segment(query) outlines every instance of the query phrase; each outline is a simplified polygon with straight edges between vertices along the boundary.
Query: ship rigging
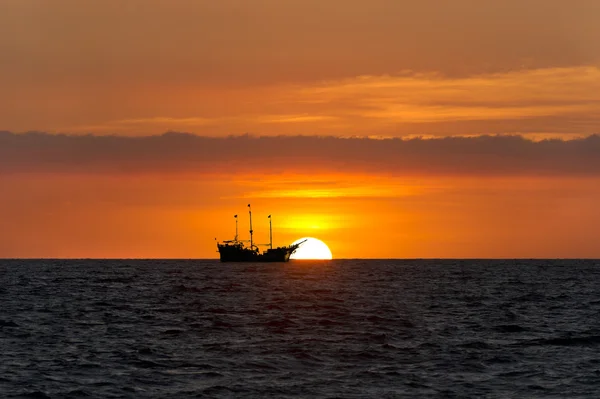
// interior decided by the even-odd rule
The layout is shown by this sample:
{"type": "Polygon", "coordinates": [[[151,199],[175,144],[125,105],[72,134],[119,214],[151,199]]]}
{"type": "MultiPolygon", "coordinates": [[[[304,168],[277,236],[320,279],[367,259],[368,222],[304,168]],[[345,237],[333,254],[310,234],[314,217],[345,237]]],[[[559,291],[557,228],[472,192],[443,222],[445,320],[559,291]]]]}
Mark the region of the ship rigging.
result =
{"type": "Polygon", "coordinates": [[[273,248],[272,221],[271,215],[268,216],[269,222],[269,244],[254,244],[253,234],[251,205],[248,203],[249,221],[249,233],[250,235],[249,246],[245,245],[245,241],[239,240],[238,231],[238,214],[234,215],[236,226],[236,230],[234,240],[227,240],[222,242],[218,242],[217,246],[221,262],[287,262],[291,256],[306,240],[293,245],[273,248]],[[261,253],[258,245],[269,246],[266,250],[261,253]]]}

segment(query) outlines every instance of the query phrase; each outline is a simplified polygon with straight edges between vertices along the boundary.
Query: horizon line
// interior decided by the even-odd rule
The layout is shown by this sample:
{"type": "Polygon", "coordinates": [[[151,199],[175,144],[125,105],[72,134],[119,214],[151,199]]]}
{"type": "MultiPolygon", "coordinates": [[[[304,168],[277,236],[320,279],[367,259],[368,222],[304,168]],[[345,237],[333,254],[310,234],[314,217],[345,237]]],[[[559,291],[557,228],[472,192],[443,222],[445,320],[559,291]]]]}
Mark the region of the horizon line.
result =
{"type": "MultiPolygon", "coordinates": [[[[349,258],[315,259],[291,259],[287,262],[271,262],[274,263],[286,263],[298,261],[302,262],[309,261],[322,261],[341,260],[345,261],[350,260],[400,260],[404,261],[425,260],[593,260],[600,261],[600,258],[582,257],[489,257],[447,257],[435,257],[387,258],[368,258],[353,257],[349,258]]],[[[87,257],[30,257],[0,257],[0,261],[13,260],[66,260],[70,261],[77,260],[121,260],[146,261],[150,260],[189,261],[217,261],[220,263],[243,264],[252,263],[261,263],[259,262],[219,262],[219,258],[172,258],[168,257],[164,258],[141,258],[134,257],[130,258],[110,257],[103,258],[87,257]]]]}

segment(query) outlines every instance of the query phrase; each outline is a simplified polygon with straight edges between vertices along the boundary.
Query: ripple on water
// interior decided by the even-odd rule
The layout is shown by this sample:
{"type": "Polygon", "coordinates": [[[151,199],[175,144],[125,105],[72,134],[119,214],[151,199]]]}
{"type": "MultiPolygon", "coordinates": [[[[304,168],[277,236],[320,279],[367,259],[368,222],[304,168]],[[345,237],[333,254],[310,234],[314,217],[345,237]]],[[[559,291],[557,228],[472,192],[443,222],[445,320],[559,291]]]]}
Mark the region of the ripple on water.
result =
{"type": "Polygon", "coordinates": [[[274,265],[227,265],[211,261],[121,260],[1,260],[0,265],[0,343],[0,396],[12,398],[212,397],[596,397],[600,362],[597,356],[600,325],[600,269],[597,261],[494,261],[466,260],[380,261],[356,260],[274,265]]]}

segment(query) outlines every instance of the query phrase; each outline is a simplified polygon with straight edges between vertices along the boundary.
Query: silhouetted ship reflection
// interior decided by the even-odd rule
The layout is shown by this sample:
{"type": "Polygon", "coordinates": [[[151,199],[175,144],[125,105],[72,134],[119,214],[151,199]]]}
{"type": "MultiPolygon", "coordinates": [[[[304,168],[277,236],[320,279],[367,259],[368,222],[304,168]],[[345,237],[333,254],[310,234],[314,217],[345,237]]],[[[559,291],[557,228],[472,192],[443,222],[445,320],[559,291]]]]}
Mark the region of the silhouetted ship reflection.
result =
{"type": "Polygon", "coordinates": [[[272,228],[271,215],[268,215],[270,227],[270,239],[269,248],[261,253],[257,245],[253,241],[252,216],[250,204],[248,204],[250,225],[250,234],[249,247],[244,241],[238,240],[238,224],[237,215],[234,215],[236,223],[236,232],[234,240],[227,240],[217,244],[221,262],[289,262],[290,256],[307,240],[288,246],[273,248],[272,243],[272,228]]]}

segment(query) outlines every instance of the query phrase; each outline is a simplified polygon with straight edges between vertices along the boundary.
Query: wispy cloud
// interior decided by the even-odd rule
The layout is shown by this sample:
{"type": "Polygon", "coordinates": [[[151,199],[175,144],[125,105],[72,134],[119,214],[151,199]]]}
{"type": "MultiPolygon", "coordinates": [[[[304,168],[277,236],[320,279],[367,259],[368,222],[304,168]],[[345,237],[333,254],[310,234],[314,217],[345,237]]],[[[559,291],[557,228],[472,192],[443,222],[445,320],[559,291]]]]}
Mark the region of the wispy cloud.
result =
{"type": "Polygon", "coordinates": [[[600,68],[593,66],[524,70],[456,78],[434,73],[405,73],[397,75],[364,76],[338,81],[331,81],[298,90],[300,101],[325,107],[335,113],[345,113],[344,104],[352,103],[356,107],[351,113],[366,118],[374,118],[389,122],[421,123],[425,122],[532,118],[544,116],[579,115],[595,116],[600,108],[600,68]],[[364,111],[356,112],[357,108],[364,111]]]}
{"type": "Polygon", "coordinates": [[[600,67],[591,65],[573,67],[513,70],[502,73],[494,73],[465,76],[451,76],[438,73],[416,73],[408,71],[392,75],[372,75],[300,84],[275,84],[260,90],[226,90],[208,95],[199,88],[190,87],[181,92],[176,90],[163,93],[157,98],[134,98],[131,102],[145,105],[141,108],[134,112],[143,115],[161,112],[160,116],[125,116],[87,124],[62,125],[52,131],[136,134],[143,132],[159,133],[170,130],[187,131],[209,135],[253,132],[263,135],[295,134],[370,135],[400,136],[420,134],[445,135],[510,133],[515,134],[537,134],[588,135],[600,132],[600,67]],[[169,105],[161,103],[162,98],[170,98],[169,105]],[[168,108],[174,115],[163,111],[168,108]],[[218,96],[214,101],[210,96],[218,96]]]}
{"type": "Polygon", "coordinates": [[[102,123],[62,127],[58,129],[62,132],[105,132],[108,130],[112,132],[126,132],[135,129],[144,129],[162,127],[164,131],[174,126],[185,129],[194,129],[205,126],[213,126],[225,122],[223,118],[193,117],[173,117],[161,116],[159,117],[135,118],[131,118],[107,121],[102,123]]]}
{"type": "Polygon", "coordinates": [[[441,189],[439,183],[435,186],[403,177],[366,175],[358,173],[348,174],[328,172],[330,173],[266,177],[259,180],[245,179],[235,180],[235,184],[244,188],[244,196],[250,199],[259,198],[295,198],[314,199],[347,198],[363,198],[406,197],[435,192],[441,189]]]}
{"type": "Polygon", "coordinates": [[[187,125],[193,125],[191,126],[199,125],[216,124],[219,120],[214,118],[192,117],[179,118],[171,117],[152,117],[150,118],[138,118],[126,119],[109,122],[109,124],[116,125],[146,124],[156,124],[173,123],[187,125]]]}
{"type": "Polygon", "coordinates": [[[270,115],[260,116],[255,118],[255,122],[260,123],[293,123],[316,122],[329,121],[337,119],[337,118],[330,116],[301,114],[297,115],[293,114],[287,115],[284,114],[280,115],[270,115]]]}

